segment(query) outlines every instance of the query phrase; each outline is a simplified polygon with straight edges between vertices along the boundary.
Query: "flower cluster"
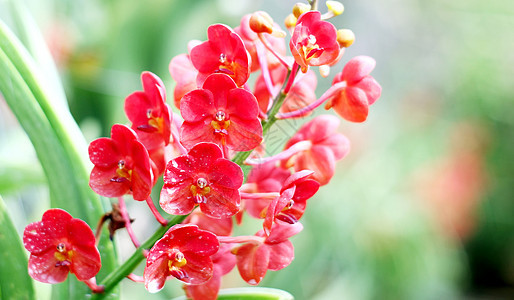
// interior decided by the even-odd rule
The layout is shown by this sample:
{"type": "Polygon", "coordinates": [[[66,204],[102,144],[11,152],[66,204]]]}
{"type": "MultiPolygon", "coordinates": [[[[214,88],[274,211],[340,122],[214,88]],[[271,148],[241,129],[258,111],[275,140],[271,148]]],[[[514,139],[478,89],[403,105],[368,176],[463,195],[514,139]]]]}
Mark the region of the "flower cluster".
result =
{"type": "MultiPolygon", "coordinates": [[[[318,79],[311,67],[318,67],[323,77],[329,76],[329,69],[342,58],[345,48],[353,43],[353,33],[347,29],[337,30],[327,19],[342,13],[342,4],[329,0],[327,13],[323,14],[307,5],[297,4],[284,23],[291,36],[289,46],[292,56],[286,56],[286,32],[265,13],[260,11],[243,17],[239,26],[233,29],[224,24],[213,24],[207,30],[207,41],[190,41],[188,53],[173,57],[169,66],[172,78],[176,81],[173,96],[177,114],[167,105],[165,84],[154,74],[144,71],[141,76],[143,90],[132,93],[125,99],[125,113],[131,125],[113,124],[110,138],[99,138],[89,145],[89,155],[94,167],[91,173],[89,185],[98,194],[107,197],[118,197],[121,223],[117,228],[127,227],[135,245],[140,246],[130,229],[132,221],[128,216],[123,199],[127,195],[138,201],[146,201],[158,221],[170,229],[147,251],[146,264],[142,280],[149,292],[158,292],[170,277],[184,282],[187,295],[194,299],[216,299],[222,276],[236,267],[244,280],[251,285],[259,284],[269,270],[279,270],[289,265],[294,257],[293,245],[289,239],[304,229],[300,221],[307,207],[308,200],[334,176],[336,161],[342,159],[349,151],[349,140],[337,130],[341,120],[333,115],[320,115],[307,122],[287,141],[280,153],[268,157],[264,138],[273,124],[282,120],[307,116],[323,103],[349,122],[362,122],[367,118],[368,108],[380,95],[381,87],[369,74],[376,64],[372,58],[362,56],[350,59],[340,74],[335,75],[332,86],[317,100],[315,92],[318,79]],[[159,204],[163,211],[172,215],[190,215],[180,224],[168,224],[155,207],[150,195],[161,174],[164,183],[160,192],[159,204]],[[232,236],[233,225],[242,223],[244,213],[262,220],[262,227],[254,235],[232,236]],[[241,165],[252,166],[245,180],[241,165]],[[248,80],[253,73],[257,76],[253,90],[248,80]]],[[[34,279],[52,283],[64,280],[69,269],[82,281],[95,276],[100,264],[91,235],[80,222],[60,210],[51,210],[43,215],[43,221],[29,225],[26,230],[25,245],[32,254],[29,268],[34,279]],[[87,238],[77,242],[72,230],[78,230],[87,238]]]]}

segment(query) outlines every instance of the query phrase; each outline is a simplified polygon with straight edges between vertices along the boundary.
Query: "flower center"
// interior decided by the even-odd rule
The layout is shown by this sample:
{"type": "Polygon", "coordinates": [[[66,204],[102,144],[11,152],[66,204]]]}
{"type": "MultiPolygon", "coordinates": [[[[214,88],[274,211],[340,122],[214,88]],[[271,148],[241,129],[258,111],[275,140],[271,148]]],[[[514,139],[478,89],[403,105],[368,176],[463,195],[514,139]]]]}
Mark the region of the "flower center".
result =
{"type": "Polygon", "coordinates": [[[164,120],[162,117],[154,116],[153,111],[152,109],[147,109],[146,114],[148,120],[146,124],[139,125],[138,124],[137,129],[144,132],[161,132],[164,127],[164,120]]]}
{"type": "Polygon", "coordinates": [[[54,252],[54,256],[57,261],[54,267],[67,266],[71,265],[71,259],[73,255],[73,251],[69,250],[67,251],[65,243],[60,242],[57,246],[56,244],[56,251],[54,252]]]}
{"type": "Polygon", "coordinates": [[[118,164],[118,168],[116,170],[116,176],[110,179],[111,182],[116,182],[120,183],[124,182],[129,181],[131,180],[132,172],[132,170],[128,168],[125,161],[123,160],[119,160],[117,166],[118,164]]]}
{"type": "Polygon", "coordinates": [[[230,119],[229,121],[227,117],[228,117],[224,111],[218,110],[220,111],[217,111],[213,118],[212,122],[211,120],[211,125],[214,129],[215,133],[219,134],[226,135],[228,134],[227,129],[230,125],[230,119]]]}
{"type": "Polygon", "coordinates": [[[183,253],[176,249],[173,249],[171,253],[169,253],[168,267],[171,275],[179,279],[181,279],[187,277],[187,275],[181,268],[187,264],[187,261],[183,253]]]}
{"type": "Polygon", "coordinates": [[[306,58],[307,64],[310,59],[320,57],[324,50],[324,49],[320,47],[317,43],[317,39],[314,35],[310,34],[308,36],[304,38],[302,42],[300,43],[301,47],[300,51],[302,52],[302,56],[306,58]]]}
{"type": "Polygon", "coordinates": [[[196,180],[196,184],[192,184],[190,188],[196,204],[205,203],[206,201],[206,195],[210,193],[210,190],[209,183],[206,178],[200,177],[196,180]]]}

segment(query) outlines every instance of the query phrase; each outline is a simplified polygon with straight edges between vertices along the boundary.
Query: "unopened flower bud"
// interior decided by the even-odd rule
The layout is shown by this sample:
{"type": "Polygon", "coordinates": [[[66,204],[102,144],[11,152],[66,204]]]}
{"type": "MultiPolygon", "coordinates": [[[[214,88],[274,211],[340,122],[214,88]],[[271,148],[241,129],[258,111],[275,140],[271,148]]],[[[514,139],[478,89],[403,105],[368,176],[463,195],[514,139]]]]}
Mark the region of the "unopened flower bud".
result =
{"type": "Polygon", "coordinates": [[[322,65],[320,66],[319,67],[319,71],[320,75],[324,78],[328,77],[330,73],[330,66],[328,65],[322,65]]]}
{"type": "Polygon", "coordinates": [[[343,13],[344,12],[344,8],[343,4],[338,1],[326,1],[326,5],[329,11],[335,16],[337,16],[343,13]]]}
{"type": "Polygon", "coordinates": [[[266,12],[262,11],[258,11],[254,13],[253,13],[249,21],[250,28],[255,32],[258,33],[266,33],[271,34],[273,31],[273,19],[266,12]]]}
{"type": "Polygon", "coordinates": [[[311,9],[310,5],[303,3],[296,3],[293,8],[292,12],[293,14],[296,18],[299,18],[300,15],[310,10],[311,9]]]}
{"type": "Polygon", "coordinates": [[[341,47],[347,48],[353,44],[355,40],[355,36],[353,32],[349,29],[339,29],[337,32],[337,41],[341,47]]]}
{"type": "Polygon", "coordinates": [[[289,14],[284,21],[284,26],[285,24],[286,28],[290,30],[296,26],[297,18],[293,14],[289,14]]]}

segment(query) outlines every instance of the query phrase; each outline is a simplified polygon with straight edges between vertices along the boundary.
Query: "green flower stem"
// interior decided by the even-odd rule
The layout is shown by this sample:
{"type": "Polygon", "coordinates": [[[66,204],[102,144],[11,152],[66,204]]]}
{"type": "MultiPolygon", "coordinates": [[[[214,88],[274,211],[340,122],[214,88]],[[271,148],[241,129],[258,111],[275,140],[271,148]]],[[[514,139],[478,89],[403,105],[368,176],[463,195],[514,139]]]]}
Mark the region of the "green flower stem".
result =
{"type": "Polygon", "coordinates": [[[121,265],[107,276],[100,284],[104,286],[104,292],[102,293],[92,295],[91,299],[102,299],[107,296],[109,296],[109,292],[123,279],[131,273],[139,264],[145,257],[143,254],[143,250],[151,248],[157,240],[161,238],[168,229],[174,225],[181,223],[187,216],[176,216],[168,222],[168,225],[159,227],[153,235],[142,244],[140,248],[138,248],[127,261],[121,265]]]}

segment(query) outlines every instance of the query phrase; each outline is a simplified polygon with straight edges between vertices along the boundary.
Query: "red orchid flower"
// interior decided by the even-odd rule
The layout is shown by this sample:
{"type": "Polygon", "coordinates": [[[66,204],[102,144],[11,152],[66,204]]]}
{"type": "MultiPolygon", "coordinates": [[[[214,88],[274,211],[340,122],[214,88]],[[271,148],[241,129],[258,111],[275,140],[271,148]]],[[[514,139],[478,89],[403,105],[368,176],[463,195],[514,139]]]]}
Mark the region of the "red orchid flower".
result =
{"type": "Polygon", "coordinates": [[[239,189],[243,181],[243,174],[241,168],[236,164],[224,158],[221,149],[213,143],[199,143],[189,151],[187,155],[180,156],[170,161],[167,166],[164,175],[164,185],[161,192],[160,203],[163,210],[174,215],[182,215],[189,214],[195,206],[199,205],[202,212],[213,218],[226,218],[234,215],[239,211],[240,201],[239,189]]]}
{"type": "Polygon", "coordinates": [[[228,26],[221,24],[214,24],[209,27],[207,32],[208,40],[198,45],[191,50],[190,56],[192,64],[199,72],[197,79],[197,85],[201,86],[205,80],[210,74],[217,73],[222,73],[231,77],[238,86],[243,86],[249,78],[251,61],[243,42],[239,36],[228,26]]]}
{"type": "Polygon", "coordinates": [[[181,128],[181,142],[188,149],[200,142],[213,142],[236,151],[245,151],[252,150],[262,142],[262,127],[258,117],[258,108],[256,99],[250,92],[237,87],[233,80],[228,76],[223,74],[213,74],[207,78],[202,89],[193,90],[182,98],[180,110],[184,121],[181,128]]]}
{"type": "Polygon", "coordinates": [[[133,93],[126,98],[124,107],[126,115],[132,123],[131,127],[137,134],[140,140],[147,149],[152,149],[165,146],[170,142],[170,136],[171,116],[169,107],[166,103],[166,94],[165,87],[161,79],[151,72],[142,72],[141,78],[144,91],[137,91],[133,93]]]}
{"type": "Polygon", "coordinates": [[[349,140],[343,135],[337,132],[340,121],[337,117],[330,115],[321,115],[304,124],[298,131],[286,144],[284,148],[285,150],[300,142],[309,141],[311,145],[308,150],[302,151],[294,155],[289,159],[281,162],[283,167],[294,167],[295,171],[306,170],[310,170],[314,171],[312,177],[322,185],[327,184],[333,176],[335,171],[335,161],[341,159],[349,152],[349,140]]]}
{"type": "Polygon", "coordinates": [[[327,102],[326,109],[332,107],[340,116],[349,121],[356,122],[363,122],[367,119],[368,113],[368,107],[374,103],[381,95],[381,87],[375,79],[369,75],[374,68],[376,63],[373,58],[366,56],[357,56],[349,61],[344,67],[342,72],[336,75],[333,81],[333,85],[342,82],[346,82],[346,87],[339,89],[334,97],[327,102]]]}
{"type": "Polygon", "coordinates": [[[212,277],[213,271],[213,264],[211,258],[219,249],[219,243],[216,236],[210,232],[198,229],[196,225],[181,225],[175,225],[168,230],[161,239],[157,241],[148,253],[147,260],[143,275],[146,289],[151,293],[155,293],[162,289],[168,276],[172,276],[183,282],[190,284],[201,284],[207,281],[212,277]]]}
{"type": "Polygon", "coordinates": [[[320,185],[317,181],[307,178],[314,173],[312,172],[314,171],[304,170],[291,175],[286,179],[280,192],[280,196],[274,199],[269,205],[263,225],[264,230],[266,234],[270,234],[272,226],[274,220],[279,220],[286,223],[293,224],[297,222],[302,217],[306,207],[306,202],[319,190],[320,185]]]}
{"type": "Polygon", "coordinates": [[[184,285],[183,288],[185,290],[187,297],[196,300],[216,300],[221,284],[221,280],[222,276],[230,272],[236,266],[236,257],[231,252],[233,245],[231,244],[221,244],[217,253],[212,256],[213,268],[213,275],[210,280],[202,284],[196,285],[184,285]]]}
{"type": "Polygon", "coordinates": [[[294,248],[292,244],[288,239],[292,236],[300,232],[303,228],[302,224],[298,222],[294,224],[278,223],[274,224],[270,235],[266,237],[262,229],[255,236],[255,240],[231,250],[236,256],[238,270],[243,280],[252,285],[257,285],[264,277],[268,269],[269,270],[277,271],[288,266],[294,258],[294,248]]]}
{"type": "MultiPolygon", "coordinates": [[[[259,193],[280,192],[283,186],[284,181],[291,175],[291,171],[276,166],[275,162],[270,162],[254,167],[249,173],[246,184],[244,186],[244,191],[250,193],[259,193]]],[[[265,217],[267,208],[270,204],[270,199],[251,199],[244,202],[244,207],[250,216],[261,219],[265,217]]]]}
{"type": "MultiPolygon", "coordinates": [[[[280,109],[281,113],[291,112],[302,108],[310,104],[316,100],[315,90],[317,85],[317,78],[314,72],[308,70],[305,74],[297,76],[280,109]]],[[[267,88],[262,74],[256,79],[254,94],[259,104],[259,108],[264,112],[267,112],[269,108],[269,103],[272,98],[267,88]]],[[[287,69],[283,67],[278,67],[270,71],[271,79],[274,88],[278,90],[283,85],[287,75],[287,69]]]]}
{"type": "Polygon", "coordinates": [[[188,54],[180,54],[172,58],[169,65],[169,71],[172,78],[176,81],[176,85],[174,89],[174,105],[178,108],[180,108],[180,101],[183,96],[187,93],[197,88],[196,79],[198,75],[198,70],[196,70],[191,61],[189,53],[190,53],[191,49],[200,44],[202,42],[195,40],[193,40],[188,43],[188,54]]]}
{"type": "Polygon", "coordinates": [[[321,20],[321,13],[318,11],[308,11],[300,16],[297,21],[294,31],[290,40],[290,50],[294,57],[296,62],[301,68],[302,72],[306,72],[309,66],[318,66],[328,64],[337,59],[340,49],[337,40],[337,32],[335,27],[331,23],[321,20]]]}
{"type": "Polygon", "coordinates": [[[144,145],[139,142],[134,131],[124,125],[116,124],[111,127],[111,138],[100,138],[92,142],[89,146],[89,157],[94,166],[90,176],[89,184],[92,189],[101,196],[110,197],[117,197],[122,196],[128,193],[132,193],[135,200],[142,201],[147,199],[151,192],[153,181],[149,155],[144,145]]]}
{"type": "Polygon", "coordinates": [[[41,221],[35,222],[28,225],[24,230],[23,241],[25,248],[30,252],[30,256],[28,265],[29,271],[29,275],[36,280],[41,282],[54,284],[62,282],[66,279],[69,272],[74,273],[79,280],[84,281],[94,277],[99,271],[101,267],[100,255],[96,247],[94,234],[89,226],[82,220],[73,218],[70,214],[61,209],[49,209],[43,215],[41,221]]]}

